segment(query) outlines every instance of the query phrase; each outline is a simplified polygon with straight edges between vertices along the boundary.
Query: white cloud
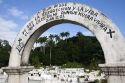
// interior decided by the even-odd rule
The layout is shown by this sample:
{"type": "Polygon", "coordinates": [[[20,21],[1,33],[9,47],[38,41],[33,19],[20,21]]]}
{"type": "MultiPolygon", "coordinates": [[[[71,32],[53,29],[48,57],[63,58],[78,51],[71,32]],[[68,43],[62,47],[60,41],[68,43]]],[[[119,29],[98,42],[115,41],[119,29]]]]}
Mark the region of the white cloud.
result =
{"type": "Polygon", "coordinates": [[[57,33],[47,31],[45,32],[41,35],[42,37],[47,36],[47,37],[51,35],[50,34],[54,35],[55,34],[59,34],[57,33]]]}
{"type": "Polygon", "coordinates": [[[19,10],[15,7],[12,7],[12,8],[8,10],[13,16],[20,16],[24,13],[23,12],[19,10]]]}
{"type": "Polygon", "coordinates": [[[28,16],[24,14],[24,12],[20,10],[15,7],[11,7],[13,8],[8,9],[9,14],[13,15],[11,16],[19,17],[20,19],[27,20],[28,18],[28,16]]]}
{"type": "Polygon", "coordinates": [[[0,32],[0,39],[5,40],[7,40],[10,44],[11,45],[12,45],[17,35],[17,32],[11,31],[7,31],[5,32],[0,32]]]}
{"type": "Polygon", "coordinates": [[[13,29],[16,27],[17,27],[17,25],[14,21],[10,20],[7,20],[0,17],[0,31],[5,31],[13,29]]]}
{"type": "Polygon", "coordinates": [[[3,18],[0,17],[0,39],[7,40],[9,41],[12,46],[12,44],[17,34],[18,33],[13,30],[16,29],[18,25],[13,21],[11,20],[7,20],[3,18]]]}

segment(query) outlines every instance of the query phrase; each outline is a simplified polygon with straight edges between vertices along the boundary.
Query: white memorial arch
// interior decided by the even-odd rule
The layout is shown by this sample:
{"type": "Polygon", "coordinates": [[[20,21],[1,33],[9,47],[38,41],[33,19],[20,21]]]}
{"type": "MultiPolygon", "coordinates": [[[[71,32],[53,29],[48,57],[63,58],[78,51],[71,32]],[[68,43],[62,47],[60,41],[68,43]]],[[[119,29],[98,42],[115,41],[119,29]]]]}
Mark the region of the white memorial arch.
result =
{"type": "Polygon", "coordinates": [[[34,68],[30,66],[28,66],[28,64],[30,52],[34,43],[39,36],[48,29],[55,25],[57,25],[63,23],[71,23],[83,26],[83,28],[85,27],[94,34],[100,43],[103,50],[106,63],[105,64],[101,64],[100,66],[104,72],[108,77],[108,83],[121,83],[125,82],[125,42],[124,38],[119,30],[115,24],[103,14],[99,11],[95,9],[84,4],[72,3],[58,3],[60,4],[53,5],[38,12],[27,22],[19,33],[17,37],[14,42],[11,52],[9,62],[9,66],[2,69],[9,74],[9,78],[8,76],[8,83],[27,83],[27,72],[34,68]]]}

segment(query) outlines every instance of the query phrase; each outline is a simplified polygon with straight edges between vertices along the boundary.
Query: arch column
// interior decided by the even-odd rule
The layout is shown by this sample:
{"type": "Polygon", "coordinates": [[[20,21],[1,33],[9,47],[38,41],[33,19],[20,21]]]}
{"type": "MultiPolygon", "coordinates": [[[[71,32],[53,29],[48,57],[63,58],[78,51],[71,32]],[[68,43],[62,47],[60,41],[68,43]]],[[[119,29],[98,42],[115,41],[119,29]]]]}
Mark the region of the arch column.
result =
{"type": "Polygon", "coordinates": [[[28,83],[28,72],[32,70],[34,67],[32,66],[22,66],[18,67],[4,67],[2,68],[4,72],[6,72],[8,75],[7,83],[28,83]]]}
{"type": "Polygon", "coordinates": [[[108,83],[124,83],[125,81],[125,63],[121,63],[119,64],[99,64],[100,67],[103,73],[104,72],[105,73],[107,80],[108,83]]]}

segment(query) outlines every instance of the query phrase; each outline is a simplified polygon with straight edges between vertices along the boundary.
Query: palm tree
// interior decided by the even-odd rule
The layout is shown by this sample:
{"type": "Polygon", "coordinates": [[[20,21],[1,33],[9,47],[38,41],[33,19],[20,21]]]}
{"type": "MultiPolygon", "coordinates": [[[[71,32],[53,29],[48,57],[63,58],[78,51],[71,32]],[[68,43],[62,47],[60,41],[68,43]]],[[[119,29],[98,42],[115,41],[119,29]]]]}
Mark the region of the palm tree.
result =
{"type": "Polygon", "coordinates": [[[54,39],[54,35],[50,34],[49,37],[50,40],[53,40],[54,39]]]}
{"type": "Polygon", "coordinates": [[[67,37],[67,39],[70,35],[70,33],[69,32],[65,32],[65,37],[67,37]]]}
{"type": "Polygon", "coordinates": [[[54,45],[55,47],[55,43],[54,40],[55,36],[51,34],[49,36],[49,41],[48,39],[47,45],[50,49],[50,54],[49,52],[50,56],[50,67],[52,62],[51,60],[52,54],[51,52],[53,52],[51,50],[54,45]]]}
{"type": "Polygon", "coordinates": [[[47,39],[47,37],[40,37],[37,42],[41,44],[45,43],[47,39]]]}
{"type": "Polygon", "coordinates": [[[81,33],[83,32],[77,32],[76,36],[78,37],[85,36],[81,33]]]}
{"type": "Polygon", "coordinates": [[[57,44],[60,40],[60,37],[57,35],[55,35],[55,41],[57,44]]]}
{"type": "Polygon", "coordinates": [[[60,35],[60,36],[62,39],[62,41],[65,36],[65,32],[61,32],[60,35]]]}
{"type": "Polygon", "coordinates": [[[47,39],[47,44],[50,48],[51,45],[51,47],[55,46],[55,41],[54,40],[55,36],[51,34],[50,33],[48,40],[47,39]]]}
{"type": "Polygon", "coordinates": [[[63,40],[65,36],[67,39],[70,35],[70,33],[68,32],[63,32],[61,33],[60,34],[60,35],[63,40]]]}
{"type": "Polygon", "coordinates": [[[42,52],[42,46],[43,48],[43,52],[45,55],[45,46],[47,39],[46,35],[45,37],[41,37],[37,40],[38,41],[36,42],[41,44],[40,49],[42,52]]]}
{"type": "Polygon", "coordinates": [[[70,35],[70,33],[69,32],[65,32],[66,41],[67,43],[67,39],[70,35]]]}

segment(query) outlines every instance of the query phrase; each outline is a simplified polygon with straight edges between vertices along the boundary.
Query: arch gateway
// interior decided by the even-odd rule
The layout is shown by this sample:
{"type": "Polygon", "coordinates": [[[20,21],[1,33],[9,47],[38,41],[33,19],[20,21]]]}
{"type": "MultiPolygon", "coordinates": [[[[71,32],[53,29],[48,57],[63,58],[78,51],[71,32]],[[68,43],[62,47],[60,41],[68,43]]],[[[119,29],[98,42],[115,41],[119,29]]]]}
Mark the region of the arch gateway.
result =
{"type": "Polygon", "coordinates": [[[39,11],[27,22],[19,33],[17,37],[14,42],[11,52],[9,61],[9,65],[8,67],[4,67],[3,70],[8,73],[8,83],[28,83],[27,72],[34,68],[32,66],[28,66],[29,55],[33,45],[36,39],[44,32],[48,29],[55,25],[63,23],[71,23],[75,24],[80,25],[86,28],[90,31],[95,35],[97,39],[100,43],[104,53],[105,61],[107,63],[103,64],[100,64],[100,66],[102,70],[108,77],[108,83],[121,83],[125,82],[125,70],[124,72],[125,66],[125,40],[121,33],[115,24],[103,14],[99,11],[95,9],[84,4],[72,3],[60,3],[48,7],[39,11]]]}

